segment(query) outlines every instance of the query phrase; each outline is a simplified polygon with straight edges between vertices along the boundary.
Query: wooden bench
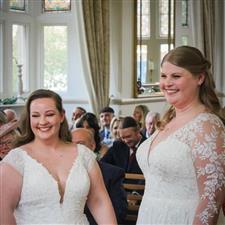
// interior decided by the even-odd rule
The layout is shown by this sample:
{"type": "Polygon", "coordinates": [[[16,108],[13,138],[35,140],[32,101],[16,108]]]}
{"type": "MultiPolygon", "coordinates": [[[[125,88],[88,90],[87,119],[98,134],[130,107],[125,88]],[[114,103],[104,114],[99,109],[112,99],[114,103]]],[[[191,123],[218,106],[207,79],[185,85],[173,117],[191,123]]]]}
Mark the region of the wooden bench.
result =
{"type": "Polygon", "coordinates": [[[128,209],[127,215],[125,221],[126,219],[126,224],[136,224],[138,213],[138,212],[142,198],[142,195],[144,191],[145,186],[144,183],[144,177],[142,174],[126,173],[125,176],[124,184],[123,185],[127,193],[127,197],[128,209]]]}

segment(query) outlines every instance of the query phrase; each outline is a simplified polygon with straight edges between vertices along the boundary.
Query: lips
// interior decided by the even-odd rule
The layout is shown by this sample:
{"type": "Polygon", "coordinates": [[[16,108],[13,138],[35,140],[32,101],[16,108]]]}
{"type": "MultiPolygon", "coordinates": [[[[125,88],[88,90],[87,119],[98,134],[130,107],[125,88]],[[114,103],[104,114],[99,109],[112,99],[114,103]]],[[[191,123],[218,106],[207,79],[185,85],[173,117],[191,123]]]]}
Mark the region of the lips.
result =
{"type": "Polygon", "coordinates": [[[178,92],[178,89],[164,89],[164,91],[168,94],[173,94],[178,92]]]}
{"type": "Polygon", "coordinates": [[[47,126],[49,127],[38,127],[38,130],[44,132],[45,132],[51,129],[51,127],[47,126]]]}

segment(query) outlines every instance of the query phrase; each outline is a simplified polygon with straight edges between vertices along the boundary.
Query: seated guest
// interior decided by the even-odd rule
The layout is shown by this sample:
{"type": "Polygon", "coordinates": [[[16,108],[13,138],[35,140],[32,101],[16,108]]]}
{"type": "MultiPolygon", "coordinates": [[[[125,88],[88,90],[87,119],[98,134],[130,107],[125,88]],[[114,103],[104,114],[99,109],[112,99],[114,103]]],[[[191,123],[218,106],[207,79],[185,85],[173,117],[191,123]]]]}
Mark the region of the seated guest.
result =
{"type": "Polygon", "coordinates": [[[138,122],[132,117],[126,117],[121,120],[121,121],[119,125],[119,133],[121,140],[114,141],[112,147],[110,147],[106,154],[105,154],[101,160],[102,162],[106,162],[119,167],[125,170],[126,173],[137,173],[142,174],[142,172],[137,162],[136,157],[136,151],[140,144],[146,139],[140,132],[140,128],[138,122]]]}
{"type": "Polygon", "coordinates": [[[8,109],[4,109],[4,113],[5,113],[7,118],[7,122],[14,120],[17,120],[17,115],[15,110],[7,108],[8,109]]]}
{"type": "Polygon", "coordinates": [[[5,110],[0,110],[0,125],[7,123],[7,117],[4,111],[5,110]]]}
{"type": "Polygon", "coordinates": [[[95,141],[96,147],[94,151],[97,155],[97,158],[98,160],[107,152],[108,148],[107,146],[101,143],[100,136],[99,132],[100,128],[99,126],[97,117],[92,113],[88,112],[89,113],[85,113],[79,120],[76,125],[76,128],[84,128],[88,129],[92,131],[94,135],[94,139],[95,141]]]}
{"type": "Polygon", "coordinates": [[[149,111],[148,107],[145,105],[137,105],[134,109],[133,114],[133,118],[139,123],[140,127],[141,130],[145,128],[145,118],[147,114],[149,111]]]}
{"type": "MultiPolygon", "coordinates": [[[[119,168],[106,163],[100,162],[98,162],[102,173],[104,182],[109,195],[112,202],[117,219],[118,224],[122,224],[124,221],[126,214],[127,206],[126,193],[122,185],[123,181],[125,175],[123,170],[119,168]]],[[[91,131],[84,128],[78,128],[72,131],[72,141],[77,144],[82,144],[94,151],[96,147],[95,144],[93,133],[91,131]]],[[[85,207],[85,214],[86,214],[89,221],[90,225],[97,225],[97,224],[94,219],[87,207],[85,207]]]]}
{"type": "Polygon", "coordinates": [[[145,127],[141,132],[146,138],[150,137],[154,132],[156,129],[156,125],[157,123],[160,119],[160,115],[159,113],[150,111],[150,112],[147,113],[145,120],[145,127]]]}
{"type": "Polygon", "coordinates": [[[12,143],[14,142],[15,138],[18,133],[17,128],[18,125],[16,120],[13,120],[9,122],[7,122],[7,118],[4,112],[0,111],[0,160],[2,160],[8,153],[12,148],[12,143]]]}
{"type": "Polygon", "coordinates": [[[73,112],[72,115],[72,124],[70,126],[70,130],[74,130],[72,129],[76,128],[76,124],[81,117],[83,115],[87,112],[86,111],[84,108],[80,107],[76,107],[73,112]]]}
{"type": "Polygon", "coordinates": [[[104,107],[100,112],[100,116],[99,114],[100,119],[100,123],[101,129],[100,134],[101,142],[109,147],[112,145],[113,139],[112,141],[112,136],[110,130],[110,124],[114,115],[114,110],[110,107],[104,107]]]}
{"type": "Polygon", "coordinates": [[[113,141],[118,140],[120,138],[119,133],[119,125],[121,118],[116,117],[112,117],[114,118],[111,120],[110,126],[110,130],[112,138],[113,141]]]}

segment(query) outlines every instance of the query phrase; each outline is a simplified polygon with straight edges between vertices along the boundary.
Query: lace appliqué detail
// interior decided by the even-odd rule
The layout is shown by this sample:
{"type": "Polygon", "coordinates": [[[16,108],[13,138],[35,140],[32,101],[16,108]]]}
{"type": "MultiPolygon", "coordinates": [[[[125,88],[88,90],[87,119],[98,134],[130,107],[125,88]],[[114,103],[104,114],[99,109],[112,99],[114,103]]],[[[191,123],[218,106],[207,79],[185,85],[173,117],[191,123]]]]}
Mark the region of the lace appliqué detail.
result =
{"type": "Polygon", "coordinates": [[[215,115],[207,113],[203,113],[197,117],[195,122],[189,124],[174,134],[175,138],[188,145],[192,151],[191,153],[197,176],[197,182],[198,182],[200,198],[204,203],[200,209],[201,210],[197,209],[196,217],[198,217],[202,224],[209,225],[209,219],[219,212],[218,207],[216,202],[216,198],[217,192],[220,192],[225,185],[225,129],[222,123],[215,115]]]}

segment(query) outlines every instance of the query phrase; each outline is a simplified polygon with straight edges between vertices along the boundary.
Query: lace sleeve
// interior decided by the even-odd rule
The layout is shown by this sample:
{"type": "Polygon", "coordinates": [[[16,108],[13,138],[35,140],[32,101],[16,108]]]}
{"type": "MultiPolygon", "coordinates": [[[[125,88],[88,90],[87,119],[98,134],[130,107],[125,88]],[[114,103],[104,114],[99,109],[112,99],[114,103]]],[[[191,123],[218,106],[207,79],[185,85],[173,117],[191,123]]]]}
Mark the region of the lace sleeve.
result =
{"type": "Polygon", "coordinates": [[[11,166],[16,170],[23,176],[24,166],[24,162],[23,157],[20,150],[18,149],[13,149],[3,158],[2,162],[5,163],[7,163],[11,166]]]}
{"type": "Polygon", "coordinates": [[[221,121],[217,118],[211,116],[210,120],[203,121],[202,124],[199,128],[193,143],[192,149],[194,164],[196,172],[200,199],[198,205],[196,209],[195,216],[193,224],[201,224],[207,225],[216,224],[216,222],[222,202],[224,198],[225,186],[225,129],[221,121]]]}

